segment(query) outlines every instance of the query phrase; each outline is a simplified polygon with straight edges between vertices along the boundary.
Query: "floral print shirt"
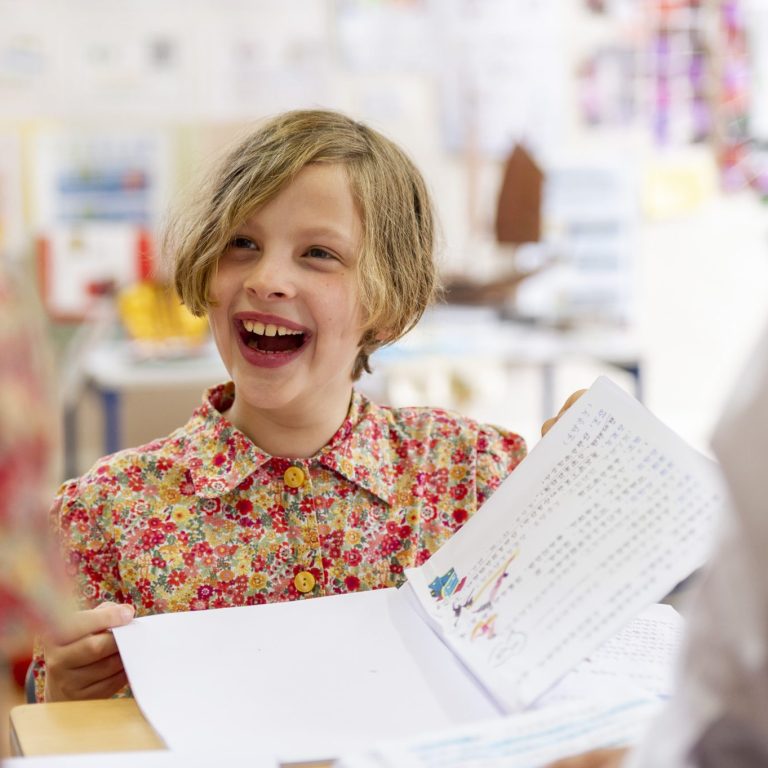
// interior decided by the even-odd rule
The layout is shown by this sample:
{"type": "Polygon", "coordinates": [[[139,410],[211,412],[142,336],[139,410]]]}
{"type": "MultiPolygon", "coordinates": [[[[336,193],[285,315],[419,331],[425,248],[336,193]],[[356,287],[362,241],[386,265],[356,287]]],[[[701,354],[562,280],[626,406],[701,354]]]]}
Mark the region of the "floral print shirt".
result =
{"type": "MultiPolygon", "coordinates": [[[[290,600],[401,585],[405,568],[419,565],[468,519],[526,454],[522,437],[441,410],[422,408],[395,409],[377,406],[355,391],[346,420],[326,446],[310,459],[287,459],[267,455],[222,415],[234,401],[233,383],[210,389],[188,423],[166,438],[104,458],[83,477],[64,483],[52,508],[71,572],[77,581],[83,608],[108,600],[133,603],[137,616],[163,612],[195,610],[290,600]]],[[[37,675],[40,693],[43,674],[37,675]]]]}

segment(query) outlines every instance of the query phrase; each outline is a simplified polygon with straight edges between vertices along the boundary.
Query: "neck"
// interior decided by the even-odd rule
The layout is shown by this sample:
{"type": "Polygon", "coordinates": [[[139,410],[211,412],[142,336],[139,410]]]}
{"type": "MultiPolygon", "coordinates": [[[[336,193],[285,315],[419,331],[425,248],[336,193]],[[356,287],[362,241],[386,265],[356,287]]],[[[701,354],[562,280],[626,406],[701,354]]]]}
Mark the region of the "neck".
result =
{"type": "Polygon", "coordinates": [[[277,411],[253,409],[235,395],[235,399],[226,416],[232,424],[245,434],[263,451],[273,456],[288,458],[308,458],[316,454],[328,443],[344,421],[348,413],[352,394],[351,385],[348,396],[334,404],[327,404],[321,409],[316,409],[306,412],[298,412],[293,408],[277,411]]]}

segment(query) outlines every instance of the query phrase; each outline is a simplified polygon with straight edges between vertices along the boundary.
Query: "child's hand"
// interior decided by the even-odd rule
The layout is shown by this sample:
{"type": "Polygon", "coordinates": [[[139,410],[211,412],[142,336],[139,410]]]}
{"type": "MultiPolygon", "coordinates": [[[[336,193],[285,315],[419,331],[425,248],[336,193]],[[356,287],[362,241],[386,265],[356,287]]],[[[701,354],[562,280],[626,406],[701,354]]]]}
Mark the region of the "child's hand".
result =
{"type": "Polygon", "coordinates": [[[573,393],[567,400],[556,416],[545,421],[541,429],[541,435],[544,436],[559,419],[567,409],[573,405],[587,390],[584,388],[573,393]]]}
{"type": "Polygon", "coordinates": [[[550,765],[548,768],[619,768],[628,753],[628,749],[601,749],[577,756],[564,759],[550,765]]]}
{"type": "Polygon", "coordinates": [[[107,602],[94,609],[81,611],[73,614],[66,627],[44,642],[45,667],[46,671],[45,701],[55,701],[109,698],[128,682],[114,637],[108,629],[129,623],[134,615],[134,607],[107,602]]]}

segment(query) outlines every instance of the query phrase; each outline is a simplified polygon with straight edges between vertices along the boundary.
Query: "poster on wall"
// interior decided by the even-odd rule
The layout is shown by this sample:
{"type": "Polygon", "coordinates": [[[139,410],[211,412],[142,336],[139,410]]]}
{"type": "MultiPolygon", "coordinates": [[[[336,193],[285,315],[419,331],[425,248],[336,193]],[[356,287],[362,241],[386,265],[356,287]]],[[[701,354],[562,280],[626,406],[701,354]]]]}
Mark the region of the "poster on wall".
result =
{"type": "Polygon", "coordinates": [[[433,6],[435,25],[440,35],[439,89],[441,102],[444,140],[448,150],[467,150],[498,158],[504,157],[517,142],[523,141],[541,157],[546,158],[551,149],[562,143],[563,115],[568,113],[568,53],[567,36],[569,9],[566,0],[528,0],[512,5],[505,0],[486,0],[482,3],[465,0],[443,0],[433,6]]]}
{"type": "Polygon", "coordinates": [[[75,115],[80,119],[107,115],[134,118],[144,115],[187,117],[205,113],[205,104],[201,103],[197,72],[201,57],[198,37],[204,30],[204,21],[200,16],[201,4],[170,0],[158,3],[147,0],[137,0],[128,5],[117,0],[69,0],[66,4],[51,0],[0,0],[0,116],[16,119],[49,117],[60,118],[75,115]]]}
{"type": "Polygon", "coordinates": [[[199,35],[203,26],[198,16],[200,4],[169,0],[161,3],[139,0],[127,4],[116,0],[101,0],[97,4],[86,0],[68,0],[65,27],[70,31],[58,40],[57,53],[66,76],[59,84],[59,90],[66,95],[68,113],[82,116],[99,115],[124,115],[132,120],[143,116],[196,117],[202,112],[197,69],[201,50],[199,35]]]}
{"type": "Polygon", "coordinates": [[[21,164],[21,136],[8,132],[0,132],[0,261],[5,258],[16,260],[21,257],[24,247],[24,228],[22,175],[21,164]]]}
{"type": "Polygon", "coordinates": [[[69,124],[65,127],[38,130],[34,143],[34,198],[36,205],[32,218],[38,230],[64,224],[94,221],[132,224],[140,227],[150,227],[162,217],[168,199],[171,170],[170,138],[165,131],[157,129],[125,130],[115,126],[92,127],[80,129],[69,124]]]}
{"type": "Polygon", "coordinates": [[[57,40],[56,32],[64,15],[64,4],[54,7],[24,0],[0,0],[0,119],[17,119],[24,116],[35,117],[51,112],[58,99],[55,80],[57,40]]]}
{"type": "Polygon", "coordinates": [[[170,136],[159,130],[124,130],[114,126],[78,130],[70,125],[55,129],[40,128],[33,142],[34,187],[33,196],[36,203],[32,218],[38,249],[38,273],[45,306],[54,318],[72,320],[85,318],[98,298],[148,276],[153,247],[152,236],[166,210],[171,173],[170,136]]]}
{"type": "Polygon", "coordinates": [[[438,32],[429,0],[339,0],[336,4],[336,35],[341,61],[345,68],[356,74],[404,73],[410,75],[422,73],[435,73],[438,50],[438,32]]]}
{"type": "Polygon", "coordinates": [[[201,90],[207,101],[207,117],[224,120],[249,120],[288,109],[322,106],[341,106],[339,90],[332,80],[332,51],[329,43],[330,5],[324,0],[300,0],[300,12],[286,13],[284,0],[229,0],[224,14],[211,1],[205,19],[205,67],[201,69],[201,90]]]}
{"type": "Polygon", "coordinates": [[[73,225],[61,225],[50,228],[40,235],[37,242],[37,262],[38,276],[43,303],[50,316],[59,321],[79,321],[92,317],[100,305],[101,299],[112,297],[119,291],[146,278],[151,268],[146,233],[131,224],[110,222],[84,222],[73,225]]]}

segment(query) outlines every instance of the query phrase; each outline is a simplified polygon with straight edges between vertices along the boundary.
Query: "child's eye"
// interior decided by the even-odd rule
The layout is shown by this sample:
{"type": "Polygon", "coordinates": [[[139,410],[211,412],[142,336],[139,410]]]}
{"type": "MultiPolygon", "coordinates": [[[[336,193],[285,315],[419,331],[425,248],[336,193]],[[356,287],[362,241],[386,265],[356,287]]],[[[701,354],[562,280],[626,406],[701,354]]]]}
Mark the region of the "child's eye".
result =
{"type": "Polygon", "coordinates": [[[249,238],[242,236],[234,236],[229,243],[229,248],[242,249],[252,249],[256,248],[255,243],[249,238]]]}
{"type": "Polygon", "coordinates": [[[314,247],[307,250],[307,255],[312,258],[324,260],[331,260],[336,258],[333,254],[326,250],[322,248],[318,247],[314,247]]]}

